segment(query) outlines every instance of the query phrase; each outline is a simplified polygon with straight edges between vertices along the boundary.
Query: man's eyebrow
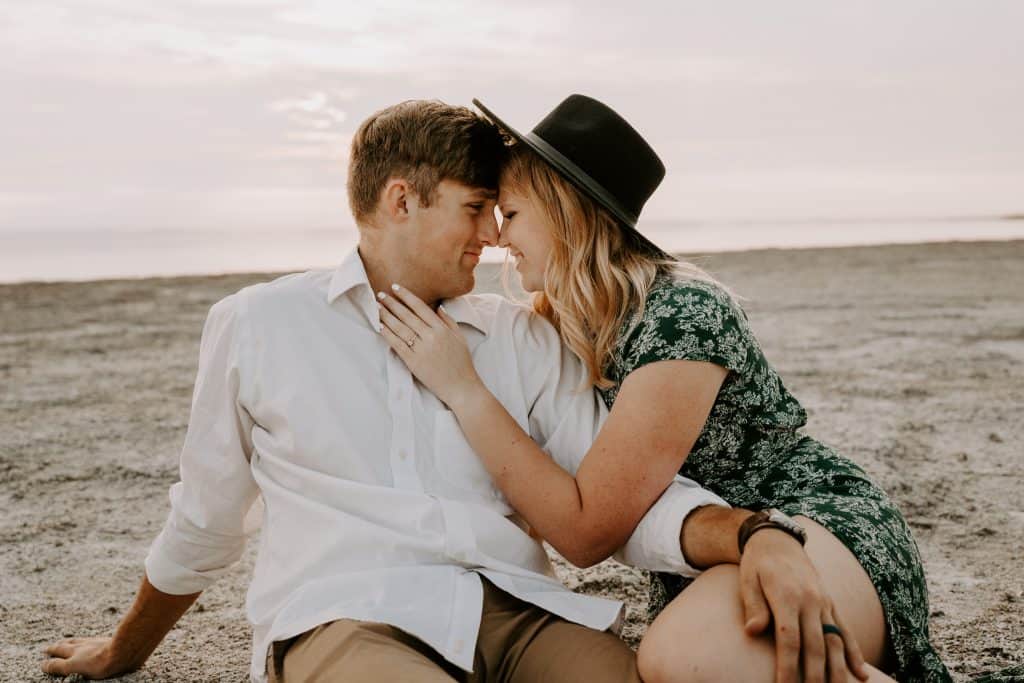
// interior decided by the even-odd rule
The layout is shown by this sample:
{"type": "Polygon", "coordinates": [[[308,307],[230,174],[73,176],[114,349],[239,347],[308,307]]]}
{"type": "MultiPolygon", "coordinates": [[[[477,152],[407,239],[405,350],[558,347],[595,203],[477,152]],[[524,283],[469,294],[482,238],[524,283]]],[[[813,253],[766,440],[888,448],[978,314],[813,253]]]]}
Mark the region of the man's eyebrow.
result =
{"type": "Polygon", "coordinates": [[[497,199],[498,195],[497,190],[480,188],[473,192],[474,197],[480,197],[488,199],[497,199]]]}

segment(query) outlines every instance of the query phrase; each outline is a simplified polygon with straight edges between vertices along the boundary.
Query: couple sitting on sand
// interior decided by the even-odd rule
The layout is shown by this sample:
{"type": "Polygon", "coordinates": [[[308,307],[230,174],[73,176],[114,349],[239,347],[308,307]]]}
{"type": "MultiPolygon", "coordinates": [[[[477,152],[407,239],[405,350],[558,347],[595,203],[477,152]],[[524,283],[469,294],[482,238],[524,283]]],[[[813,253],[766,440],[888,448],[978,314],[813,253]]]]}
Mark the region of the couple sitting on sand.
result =
{"type": "Polygon", "coordinates": [[[667,254],[636,232],[637,216],[665,173],[660,160],[637,132],[608,106],[573,94],[524,136],[477,102],[484,115],[437,102],[407,101],[376,113],[361,125],[352,143],[348,190],[360,244],[335,270],[301,273],[244,289],[214,305],[204,327],[191,417],[166,525],[150,549],[140,592],[112,638],[74,638],[49,646],[44,672],[102,678],[137,669],[201,592],[241,556],[247,536],[263,517],[258,557],[246,603],[255,630],[250,674],[255,681],[579,682],[950,680],[929,640],[926,584],[915,543],[899,511],[859,467],[801,431],[807,415],[765,358],[734,296],[706,273],[667,254]],[[651,571],[651,624],[636,654],[612,633],[622,615],[621,603],[571,592],[554,579],[541,538],[578,566],[592,565],[610,556],[651,571]],[[489,245],[509,248],[525,289],[535,293],[532,310],[494,295],[470,295],[481,250],[489,245]]]}

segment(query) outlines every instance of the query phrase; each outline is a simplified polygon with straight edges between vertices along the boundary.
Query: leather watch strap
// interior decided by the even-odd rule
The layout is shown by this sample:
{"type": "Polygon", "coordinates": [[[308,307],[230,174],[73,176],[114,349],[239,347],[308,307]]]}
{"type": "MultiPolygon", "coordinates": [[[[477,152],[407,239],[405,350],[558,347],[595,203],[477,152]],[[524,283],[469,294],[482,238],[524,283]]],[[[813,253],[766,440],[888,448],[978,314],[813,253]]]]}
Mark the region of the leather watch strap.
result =
{"type": "Polygon", "coordinates": [[[772,520],[771,516],[774,510],[762,510],[751,515],[740,526],[737,539],[739,552],[741,556],[745,546],[751,536],[758,531],[767,528],[777,529],[789,535],[803,545],[806,537],[793,529],[779,522],[772,520]]]}

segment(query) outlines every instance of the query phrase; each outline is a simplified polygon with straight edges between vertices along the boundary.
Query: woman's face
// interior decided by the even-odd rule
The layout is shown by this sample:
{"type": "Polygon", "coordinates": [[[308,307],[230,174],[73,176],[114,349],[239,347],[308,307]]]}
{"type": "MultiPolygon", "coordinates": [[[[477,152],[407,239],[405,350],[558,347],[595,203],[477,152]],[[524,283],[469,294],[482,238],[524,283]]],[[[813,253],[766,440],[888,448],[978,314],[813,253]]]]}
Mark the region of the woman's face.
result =
{"type": "Polygon", "coordinates": [[[551,231],[544,219],[543,214],[529,198],[506,184],[502,184],[499,189],[498,206],[502,216],[498,246],[508,248],[511,254],[516,260],[516,269],[521,277],[523,289],[530,293],[543,290],[546,265],[553,246],[551,231]]]}

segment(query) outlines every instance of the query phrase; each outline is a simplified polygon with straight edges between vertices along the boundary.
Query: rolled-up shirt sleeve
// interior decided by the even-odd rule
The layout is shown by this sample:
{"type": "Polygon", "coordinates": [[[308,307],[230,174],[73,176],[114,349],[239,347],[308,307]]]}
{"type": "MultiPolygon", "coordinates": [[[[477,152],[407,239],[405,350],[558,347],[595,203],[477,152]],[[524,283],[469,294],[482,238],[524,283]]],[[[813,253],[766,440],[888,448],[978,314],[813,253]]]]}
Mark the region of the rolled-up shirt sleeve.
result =
{"type": "Polygon", "coordinates": [[[690,479],[677,475],[674,480],[646,513],[625,545],[614,554],[614,558],[622,563],[652,571],[674,573],[691,578],[698,576],[702,571],[688,564],[682,552],[680,533],[683,523],[688,515],[699,507],[714,505],[730,507],[728,503],[717,495],[690,479]]]}
{"type": "MultiPolygon", "coordinates": [[[[609,413],[598,393],[587,385],[586,367],[561,341],[556,330],[537,314],[523,313],[516,328],[515,341],[525,396],[530,406],[529,420],[531,435],[551,457],[570,473],[575,474],[609,413]]],[[[698,576],[700,571],[685,562],[680,543],[680,530],[685,519],[693,510],[706,505],[730,506],[723,499],[691,480],[677,475],[644,516],[624,546],[613,556],[619,561],[642,569],[680,574],[689,577],[698,576]]]]}
{"type": "Polygon", "coordinates": [[[169,492],[171,509],[163,529],[151,546],[145,561],[146,574],[151,584],[162,592],[180,595],[203,591],[241,557],[250,528],[246,525],[246,517],[260,493],[250,471],[252,420],[240,401],[241,356],[245,348],[241,294],[235,294],[220,301],[211,308],[203,330],[189,425],[180,458],[180,481],[172,485],[169,492]]]}

